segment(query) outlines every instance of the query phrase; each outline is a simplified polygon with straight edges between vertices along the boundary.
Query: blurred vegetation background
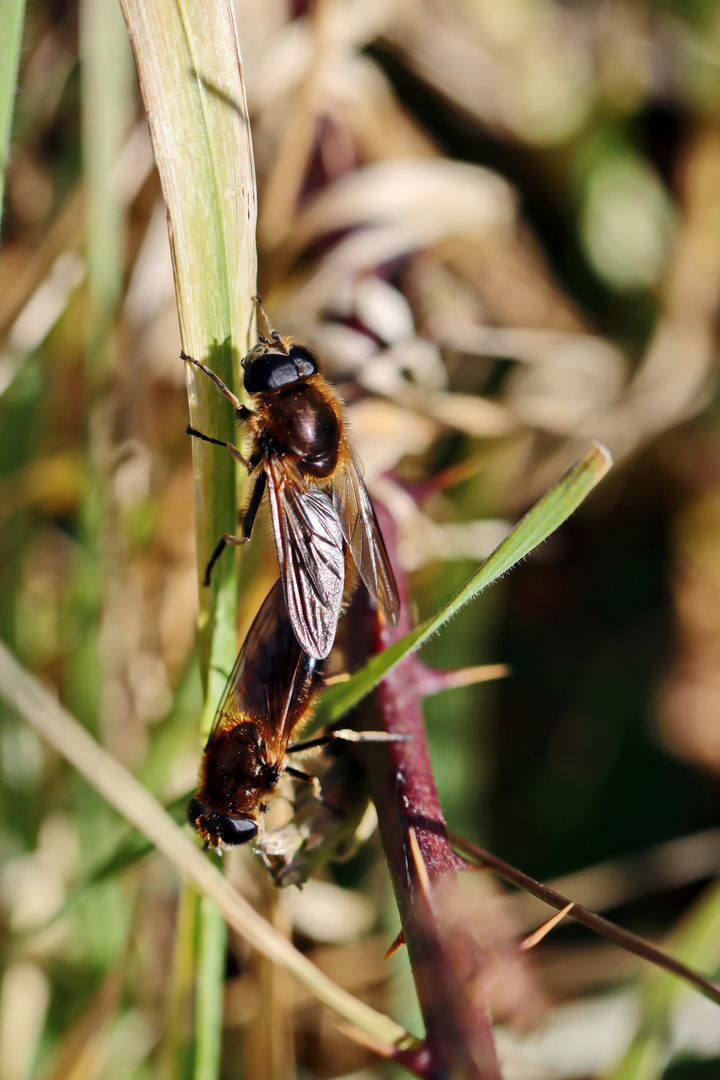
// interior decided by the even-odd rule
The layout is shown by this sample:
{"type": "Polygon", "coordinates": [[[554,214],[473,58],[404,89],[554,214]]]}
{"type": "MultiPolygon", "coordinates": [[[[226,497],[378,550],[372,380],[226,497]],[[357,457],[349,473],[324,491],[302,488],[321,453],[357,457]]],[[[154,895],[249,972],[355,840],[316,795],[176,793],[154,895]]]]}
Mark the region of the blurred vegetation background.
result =
{"type": "MultiPolygon", "coordinates": [[[[449,824],[540,879],[572,874],[566,893],[654,940],[672,939],[707,974],[720,967],[720,904],[712,885],[720,863],[720,440],[717,392],[717,325],[720,300],[720,7],[714,1],[318,0],[310,10],[301,2],[235,0],[258,172],[260,289],[274,321],[315,348],[346,401],[370,490],[392,513],[420,615],[434,612],[493,548],[512,522],[595,437],[606,441],[619,464],[587,506],[535,555],[456,619],[423,653],[437,667],[508,662],[512,676],[494,686],[460,688],[428,701],[426,712],[439,789],[449,824]]],[[[195,652],[197,595],[187,407],[165,216],[124,24],[114,0],[30,0],[24,23],[0,247],[0,635],[110,750],[166,802],[192,788],[199,758],[200,683],[195,652]]],[[[8,1078],[191,1076],[187,959],[175,936],[193,905],[161,861],[153,857],[82,892],[77,884],[126,835],[122,822],[12,714],[0,712],[1,1076],[8,1078]]],[[[491,987],[507,1080],[612,1075],[704,1080],[720,1075],[720,1027],[715,1006],[688,991],[659,993],[634,960],[575,926],[561,926],[534,953],[522,977],[491,987]]],[[[248,859],[237,870],[248,894],[334,978],[412,1023],[412,995],[403,958],[381,959],[397,928],[376,838],[351,860],[300,891],[274,892],[261,866],[248,859]]],[[[308,999],[231,940],[227,972],[223,1077],[395,1075],[341,1037],[308,999]]],[[[278,570],[262,528],[243,557],[239,641],[278,570]]],[[[503,908],[512,935],[543,920],[542,909],[517,902],[503,908]]],[[[484,941],[501,920],[495,909],[477,924],[484,941]]]]}

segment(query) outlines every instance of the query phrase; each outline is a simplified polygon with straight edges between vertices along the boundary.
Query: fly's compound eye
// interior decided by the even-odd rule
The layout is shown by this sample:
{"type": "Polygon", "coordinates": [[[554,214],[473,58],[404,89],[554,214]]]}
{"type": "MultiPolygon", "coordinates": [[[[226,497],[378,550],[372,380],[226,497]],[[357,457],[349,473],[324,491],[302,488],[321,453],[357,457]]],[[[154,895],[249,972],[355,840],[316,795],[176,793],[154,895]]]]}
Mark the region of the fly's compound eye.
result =
{"type": "Polygon", "coordinates": [[[294,384],[318,372],[318,365],[312,353],[303,345],[292,345],[288,353],[270,350],[264,346],[260,345],[251,350],[242,361],[244,372],[244,387],[249,394],[267,393],[294,384]]]}
{"type": "Polygon", "coordinates": [[[290,347],[289,358],[294,364],[299,378],[306,378],[318,372],[318,366],[316,358],[310,350],[302,345],[296,344],[290,347]]]}
{"type": "Polygon", "coordinates": [[[223,843],[228,846],[237,846],[247,843],[256,837],[258,830],[257,822],[247,818],[237,818],[222,814],[218,814],[217,827],[218,836],[223,843]]]}
{"type": "Polygon", "coordinates": [[[249,353],[243,362],[244,372],[244,384],[246,391],[250,394],[266,393],[297,382],[298,376],[296,366],[285,353],[270,352],[263,350],[262,354],[249,353]]]}
{"type": "Polygon", "coordinates": [[[263,356],[266,351],[266,345],[258,344],[251,349],[241,361],[241,366],[245,369],[246,365],[251,365],[255,359],[263,356]]]}

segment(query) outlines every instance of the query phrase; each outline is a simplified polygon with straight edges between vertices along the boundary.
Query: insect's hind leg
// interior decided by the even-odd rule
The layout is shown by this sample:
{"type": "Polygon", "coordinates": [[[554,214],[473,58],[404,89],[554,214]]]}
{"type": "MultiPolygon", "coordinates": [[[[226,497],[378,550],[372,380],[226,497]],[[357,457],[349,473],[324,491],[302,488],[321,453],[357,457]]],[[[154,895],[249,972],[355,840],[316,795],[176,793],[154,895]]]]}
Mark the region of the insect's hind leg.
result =
{"type": "Polygon", "coordinates": [[[219,541],[207,565],[203,581],[204,587],[210,587],[212,574],[214,566],[220,557],[226,546],[239,546],[246,542],[242,536],[239,537],[229,533],[225,533],[219,541]]]}
{"type": "MultiPolygon", "coordinates": [[[[255,483],[249,504],[243,516],[241,533],[239,537],[229,533],[224,534],[218,543],[207,565],[204,578],[204,586],[209,587],[214,566],[226,546],[239,546],[249,541],[257,513],[266,485],[266,475],[263,471],[258,477],[255,483]]],[[[252,457],[248,465],[251,469],[255,467],[252,457]]]]}
{"type": "Polygon", "coordinates": [[[250,500],[243,516],[242,522],[241,537],[242,542],[246,542],[250,539],[255,520],[265,489],[267,481],[267,475],[263,470],[256,480],[250,500]]]}
{"type": "Polygon", "coordinates": [[[389,733],[384,731],[359,732],[352,729],[335,729],[320,736],[289,746],[286,751],[288,754],[302,752],[312,749],[326,746],[336,741],[356,743],[383,743],[412,741],[412,737],[404,734],[389,733]]]}

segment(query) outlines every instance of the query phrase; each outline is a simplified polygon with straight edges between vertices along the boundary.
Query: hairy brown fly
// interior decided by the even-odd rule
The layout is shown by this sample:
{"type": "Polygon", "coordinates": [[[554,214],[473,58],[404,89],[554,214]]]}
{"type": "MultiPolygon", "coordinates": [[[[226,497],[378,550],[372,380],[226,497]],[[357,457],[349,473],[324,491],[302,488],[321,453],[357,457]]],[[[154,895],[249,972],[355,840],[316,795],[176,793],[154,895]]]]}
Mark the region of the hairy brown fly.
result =
{"type": "Polygon", "coordinates": [[[313,705],[323,685],[323,662],[307,654],[297,641],[284,601],[279,580],[268,594],[249,631],[227,683],[203,753],[197,790],[188,807],[188,818],[208,847],[219,850],[253,841],[261,829],[263,816],[273,798],[277,795],[283,775],[311,784],[317,801],[343,819],[347,810],[329,805],[321,795],[318,778],[287,764],[288,755],[305,752],[339,740],[346,742],[387,742],[403,738],[382,732],[356,732],[352,730],[335,730],[290,746],[290,736],[297,734],[311,717],[313,705]]]}
{"type": "Polygon", "coordinates": [[[291,733],[300,729],[309,716],[314,701],[321,687],[321,662],[305,653],[294,635],[283,599],[281,586],[278,581],[266,598],[241,649],[217,711],[203,755],[197,791],[188,808],[189,819],[207,845],[216,849],[246,843],[257,836],[261,817],[275,794],[283,772],[311,781],[315,778],[286,766],[286,756],[291,733]]]}
{"type": "Polygon", "coordinates": [[[253,442],[247,460],[232,443],[224,443],[188,426],[188,434],[226,448],[250,473],[261,467],[243,518],[240,536],[227,534],[220,540],[206,569],[205,584],[209,584],[213,565],[226,545],[248,541],[266,486],[269,496],[273,529],[285,599],[294,631],[305,652],[318,660],[327,657],[333,645],[338,619],[358,573],[383,615],[394,626],[400,609],[397,587],[372,504],[362,478],[362,467],[348,440],[343,403],[319,371],[317,357],[305,346],[270,329],[271,339],[260,336],[260,342],[243,358],[244,386],[255,407],[249,410],[206,365],[183,353],[181,357],[204,371],[235,407],[237,420],[248,423],[253,442]]]}

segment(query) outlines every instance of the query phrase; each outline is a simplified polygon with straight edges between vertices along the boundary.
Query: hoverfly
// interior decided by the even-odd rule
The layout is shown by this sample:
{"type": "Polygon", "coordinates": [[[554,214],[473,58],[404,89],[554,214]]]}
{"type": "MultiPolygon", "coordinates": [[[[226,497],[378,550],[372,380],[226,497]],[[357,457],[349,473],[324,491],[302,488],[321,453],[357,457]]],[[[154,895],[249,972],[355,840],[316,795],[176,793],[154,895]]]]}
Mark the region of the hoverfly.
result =
{"type": "Polygon", "coordinates": [[[282,772],[311,781],[315,778],[285,765],[291,733],[301,727],[307,718],[321,686],[321,662],[305,653],[298,643],[289,620],[279,580],[267,596],[252,625],[229,678],[204,749],[197,791],[188,808],[188,818],[207,845],[216,849],[247,843],[257,836],[261,817],[277,790],[282,772]]]}
{"type": "Polygon", "coordinates": [[[322,797],[317,777],[287,765],[286,756],[323,746],[337,739],[352,742],[388,742],[403,738],[383,732],[355,732],[351,730],[336,730],[290,746],[291,735],[298,732],[310,718],[314,702],[323,685],[323,663],[302,650],[292,629],[279,580],[269,592],[249,631],[227,683],[203,753],[197,790],[188,807],[188,818],[207,846],[218,850],[247,843],[258,836],[265,811],[278,792],[283,774],[311,784],[315,798],[329,811],[343,817],[346,810],[330,806],[322,797]]]}
{"type": "Polygon", "coordinates": [[[253,441],[250,456],[246,460],[232,443],[225,443],[187,426],[188,434],[226,448],[250,473],[262,466],[243,517],[240,537],[226,533],[219,542],[206,569],[205,584],[209,584],[212,567],[227,544],[237,545],[249,540],[264,490],[268,489],[273,530],[285,599],[296,636],[306,653],[319,660],[330,653],[343,604],[348,602],[357,572],[388,622],[396,626],[400,607],[397,586],[372,505],[362,478],[362,467],[350,444],[341,400],[319,372],[317,357],[305,346],[272,330],[259,299],[255,297],[272,337],[259,336],[260,341],[242,360],[245,388],[256,408],[250,411],[207,366],[182,352],[182,358],[204,371],[234,406],[237,419],[248,423],[253,441]]]}

